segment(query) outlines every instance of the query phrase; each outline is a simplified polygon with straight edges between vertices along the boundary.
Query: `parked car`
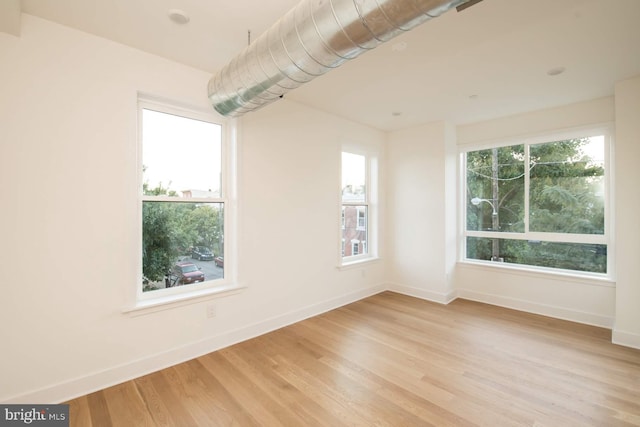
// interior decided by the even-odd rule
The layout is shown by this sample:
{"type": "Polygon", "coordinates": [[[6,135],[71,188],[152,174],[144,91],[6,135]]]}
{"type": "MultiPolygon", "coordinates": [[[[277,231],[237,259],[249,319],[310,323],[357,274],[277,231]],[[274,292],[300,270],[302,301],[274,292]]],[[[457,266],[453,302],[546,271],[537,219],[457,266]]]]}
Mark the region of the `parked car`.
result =
{"type": "Polygon", "coordinates": [[[201,246],[195,246],[192,251],[191,257],[198,260],[205,261],[212,261],[214,258],[214,254],[208,248],[201,246]]]}
{"type": "Polygon", "coordinates": [[[167,287],[203,282],[205,279],[204,273],[194,264],[190,262],[177,262],[171,270],[167,278],[167,287]]]}
{"type": "Polygon", "coordinates": [[[218,256],[214,258],[215,265],[218,267],[224,267],[224,261],[222,256],[218,256]]]}

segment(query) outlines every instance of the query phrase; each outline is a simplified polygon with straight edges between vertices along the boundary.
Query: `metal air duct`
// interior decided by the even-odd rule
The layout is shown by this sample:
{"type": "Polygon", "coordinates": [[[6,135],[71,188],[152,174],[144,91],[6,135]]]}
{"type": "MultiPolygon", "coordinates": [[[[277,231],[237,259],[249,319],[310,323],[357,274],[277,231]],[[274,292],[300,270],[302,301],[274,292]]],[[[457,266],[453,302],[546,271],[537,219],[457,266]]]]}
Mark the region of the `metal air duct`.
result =
{"type": "Polygon", "coordinates": [[[303,0],[236,57],[209,81],[208,94],[214,109],[224,116],[237,117],[266,105],[280,98],[286,93],[396,36],[469,1],[465,0],[303,0]]]}

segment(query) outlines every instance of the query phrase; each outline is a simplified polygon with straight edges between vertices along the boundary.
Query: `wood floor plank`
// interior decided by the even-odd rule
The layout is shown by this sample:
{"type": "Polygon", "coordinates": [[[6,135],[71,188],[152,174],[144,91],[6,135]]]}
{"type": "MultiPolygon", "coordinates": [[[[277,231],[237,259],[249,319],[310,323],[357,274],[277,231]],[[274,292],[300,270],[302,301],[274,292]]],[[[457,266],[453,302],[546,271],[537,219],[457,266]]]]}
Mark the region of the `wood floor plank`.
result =
{"type": "Polygon", "coordinates": [[[363,334],[375,334],[375,329],[369,324],[362,323],[361,331],[355,331],[357,323],[349,322],[341,318],[339,322],[335,322],[331,319],[320,317],[313,319],[317,326],[310,322],[305,322],[305,326],[316,328],[316,335],[342,336],[349,333],[341,329],[343,327],[357,333],[349,340],[353,348],[342,347],[341,354],[351,362],[359,365],[368,370],[373,371],[390,382],[463,418],[470,419],[491,419],[499,425],[518,425],[518,421],[526,422],[527,420],[513,419],[522,415],[515,414],[507,418],[498,412],[494,414],[492,406],[486,406],[470,400],[461,399],[438,384],[430,381],[422,381],[423,377],[431,368],[426,360],[423,367],[419,366],[412,360],[388,347],[381,340],[367,339],[359,336],[363,334]]]}
{"type": "MultiPolygon", "coordinates": [[[[104,391],[98,391],[87,396],[87,402],[90,409],[90,413],[91,425],[94,427],[107,427],[113,425],[106,398],[104,391]]],[[[76,405],[73,402],[71,406],[76,405]]]]}
{"type": "Polygon", "coordinates": [[[315,414],[319,410],[318,404],[281,376],[278,372],[278,363],[265,352],[267,338],[260,337],[241,344],[229,350],[223,350],[225,357],[248,375],[259,388],[270,395],[279,404],[277,418],[285,425],[314,425],[315,414]]]}
{"type": "Polygon", "coordinates": [[[202,357],[198,359],[209,373],[222,385],[224,392],[216,394],[216,400],[223,399],[229,402],[229,408],[235,407],[235,419],[239,419],[238,415],[247,417],[247,419],[239,425],[254,426],[264,425],[279,426],[283,425],[279,414],[285,410],[279,403],[274,400],[270,394],[263,389],[241,370],[225,357],[222,350],[202,357]]]}
{"type": "Polygon", "coordinates": [[[277,361],[281,361],[278,372],[286,380],[310,396],[329,414],[335,414],[337,420],[331,422],[332,425],[355,425],[390,425],[387,420],[396,420],[401,417],[405,423],[410,425],[422,421],[409,412],[405,412],[390,401],[380,398],[377,392],[381,385],[373,383],[366,385],[356,381],[336,370],[328,364],[318,363],[317,353],[302,345],[301,340],[286,334],[282,329],[269,337],[269,346],[274,346],[281,351],[272,356],[277,361]],[[296,351],[291,353],[291,341],[296,343],[296,351]],[[370,418],[372,413],[378,414],[375,419],[370,418]]]}
{"type": "Polygon", "coordinates": [[[112,424],[117,425],[124,425],[128,423],[132,425],[141,426],[152,426],[155,424],[152,417],[147,410],[145,402],[138,392],[135,382],[126,382],[104,390],[104,397],[108,407],[112,424]]]}
{"type": "Polygon", "coordinates": [[[70,427],[92,427],[91,418],[91,408],[89,404],[87,396],[83,396],[74,400],[74,404],[69,406],[69,423],[70,427]]]}
{"type": "Polygon", "coordinates": [[[190,361],[68,402],[72,426],[346,426],[596,426],[640,426],[640,351],[612,344],[609,330],[459,299],[445,306],[390,292],[385,292],[190,361]]]}
{"type": "MultiPolygon", "coordinates": [[[[345,359],[328,348],[324,348],[317,340],[311,341],[303,337],[303,332],[298,333],[292,328],[286,328],[285,333],[292,334],[305,346],[324,350],[317,352],[325,355],[318,360],[321,364],[326,365],[335,371],[336,375],[340,375],[354,383],[373,391],[379,396],[408,412],[420,418],[420,425],[429,425],[444,426],[451,425],[460,426],[471,425],[459,417],[428,401],[417,396],[362,367],[345,359]]],[[[327,373],[319,373],[320,378],[327,378],[327,373]]],[[[343,378],[339,379],[344,382],[343,378]]]]}
{"type": "MultiPolygon", "coordinates": [[[[162,380],[163,370],[134,380],[138,388],[139,392],[146,404],[147,410],[152,418],[155,426],[170,427],[177,425],[171,411],[173,406],[176,405],[175,398],[164,392],[165,386],[158,382],[162,380]],[[159,384],[160,391],[157,389],[156,384],[159,384]]],[[[188,420],[193,421],[190,416],[188,420]]],[[[112,424],[116,426],[119,424],[112,424]]],[[[183,425],[189,425],[185,423],[183,425]]]]}
{"type": "Polygon", "coordinates": [[[204,369],[197,369],[201,366],[197,360],[194,360],[178,365],[167,371],[174,373],[167,377],[171,385],[174,390],[180,390],[179,397],[180,402],[194,419],[196,425],[204,425],[213,427],[233,425],[233,416],[229,414],[221,401],[215,398],[216,394],[210,394],[209,390],[215,388],[214,379],[211,378],[204,369]]]}
{"type": "Polygon", "coordinates": [[[184,384],[179,381],[174,381],[174,368],[168,368],[158,373],[150,376],[150,381],[153,388],[167,409],[160,419],[169,425],[174,426],[198,426],[198,424],[192,415],[189,407],[186,403],[189,396],[190,390],[185,390],[184,384]]]}

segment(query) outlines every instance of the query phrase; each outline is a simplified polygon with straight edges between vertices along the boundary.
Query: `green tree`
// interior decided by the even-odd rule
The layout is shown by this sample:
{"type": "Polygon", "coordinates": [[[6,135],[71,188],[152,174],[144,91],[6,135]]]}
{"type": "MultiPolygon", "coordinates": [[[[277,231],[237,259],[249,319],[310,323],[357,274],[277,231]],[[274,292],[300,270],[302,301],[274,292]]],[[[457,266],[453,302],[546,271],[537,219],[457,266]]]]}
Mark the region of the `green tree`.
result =
{"type": "MultiPolygon", "coordinates": [[[[162,280],[175,260],[179,255],[175,242],[174,228],[175,221],[174,206],[169,203],[145,201],[143,205],[143,282],[162,280]]],[[[167,189],[160,183],[156,188],[149,188],[148,183],[143,183],[143,194],[155,196],[163,195],[176,196],[175,192],[167,189]]]]}
{"type": "Polygon", "coordinates": [[[145,201],[143,204],[143,277],[145,281],[158,281],[162,280],[174,261],[178,256],[172,233],[173,214],[171,211],[171,206],[166,203],[160,202],[151,202],[145,201]]]}
{"type": "Polygon", "coordinates": [[[215,254],[220,255],[222,254],[223,211],[221,206],[215,205],[199,205],[190,211],[186,219],[185,228],[192,232],[193,238],[192,242],[198,245],[207,247],[213,250],[215,254]]]}
{"type": "Polygon", "coordinates": [[[539,144],[531,147],[530,226],[531,231],[591,234],[604,234],[604,200],[601,188],[604,184],[604,168],[583,152],[582,147],[590,142],[587,138],[560,141],[550,144],[539,144]]]}
{"type": "MultiPolygon", "coordinates": [[[[205,246],[212,249],[218,254],[222,254],[223,224],[223,205],[218,203],[200,203],[178,200],[174,202],[160,201],[151,201],[147,200],[143,202],[143,289],[147,282],[161,281],[179,258],[189,253],[193,246],[205,246]]],[[[176,192],[165,187],[161,184],[154,188],[150,188],[145,182],[143,186],[143,194],[149,196],[160,196],[179,197],[176,192]]]]}
{"type": "MultiPolygon", "coordinates": [[[[530,231],[561,233],[604,234],[604,168],[584,150],[590,143],[590,138],[577,138],[549,143],[531,145],[529,152],[529,227],[530,231]]],[[[509,146],[467,153],[467,230],[524,232],[525,204],[525,145],[509,146]],[[492,215],[492,208],[486,202],[476,206],[468,202],[475,197],[489,200],[495,205],[498,216],[492,215]]],[[[491,259],[497,247],[501,257],[507,262],[577,270],[606,272],[606,246],[581,244],[542,242],[510,239],[467,238],[467,256],[476,259],[491,259]]]]}
{"type": "Polygon", "coordinates": [[[525,174],[524,155],[524,144],[505,147],[469,152],[467,156],[467,229],[472,230],[485,230],[511,232],[524,232],[524,178],[525,174]],[[488,200],[495,206],[499,221],[499,226],[498,230],[493,230],[493,210],[489,204],[485,203],[475,206],[468,202],[475,197],[488,200]]]}

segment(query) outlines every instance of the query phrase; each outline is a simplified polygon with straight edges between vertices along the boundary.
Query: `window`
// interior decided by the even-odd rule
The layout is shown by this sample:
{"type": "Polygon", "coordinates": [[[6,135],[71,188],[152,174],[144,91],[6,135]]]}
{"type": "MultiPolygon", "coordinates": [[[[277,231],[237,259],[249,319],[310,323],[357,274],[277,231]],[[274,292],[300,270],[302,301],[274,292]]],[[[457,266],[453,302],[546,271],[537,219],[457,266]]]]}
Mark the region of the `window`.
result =
{"type": "Polygon", "coordinates": [[[357,224],[356,228],[359,230],[366,230],[366,208],[361,207],[357,207],[357,224]]]}
{"type": "Polygon", "coordinates": [[[199,290],[225,283],[224,257],[229,263],[229,255],[226,250],[225,227],[227,215],[227,191],[225,154],[227,149],[223,124],[214,122],[213,114],[143,100],[139,100],[141,171],[142,270],[139,297],[179,294],[189,291],[199,290]]]}
{"type": "Polygon", "coordinates": [[[355,240],[356,241],[352,241],[352,255],[357,255],[360,253],[359,248],[360,248],[359,243],[359,241],[355,240]]]}
{"type": "Polygon", "coordinates": [[[372,189],[376,183],[371,179],[372,173],[375,173],[375,162],[365,155],[348,152],[342,152],[342,186],[341,197],[342,201],[341,212],[341,255],[344,262],[356,261],[362,259],[371,258],[373,254],[369,253],[367,246],[363,243],[371,239],[372,228],[370,224],[375,212],[372,201],[375,197],[375,193],[372,189]]]}
{"type": "Polygon", "coordinates": [[[608,165],[609,135],[602,130],[484,149],[465,153],[466,195],[465,259],[482,260],[591,273],[608,274],[611,263],[607,255],[609,230],[607,226],[608,210],[608,165]]]}

